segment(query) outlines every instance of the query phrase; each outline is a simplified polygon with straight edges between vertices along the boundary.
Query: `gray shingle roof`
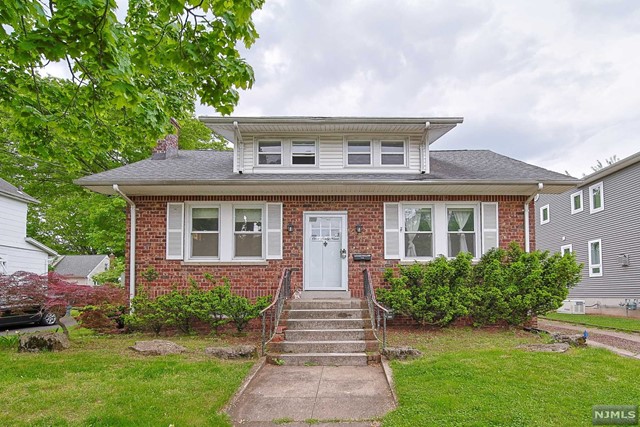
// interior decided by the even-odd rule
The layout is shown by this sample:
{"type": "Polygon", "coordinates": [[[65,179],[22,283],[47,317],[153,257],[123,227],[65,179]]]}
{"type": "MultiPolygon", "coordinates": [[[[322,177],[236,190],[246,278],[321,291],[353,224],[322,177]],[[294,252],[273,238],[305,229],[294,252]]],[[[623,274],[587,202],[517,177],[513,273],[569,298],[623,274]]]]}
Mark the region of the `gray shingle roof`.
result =
{"type": "Polygon", "coordinates": [[[87,277],[92,270],[108,256],[106,255],[66,255],[55,265],[55,272],[61,275],[73,277],[87,277]]]}
{"type": "Polygon", "coordinates": [[[306,182],[311,181],[352,181],[356,182],[377,181],[399,182],[440,180],[445,181],[524,181],[555,181],[576,182],[574,178],[519,161],[487,150],[431,150],[430,155],[430,163],[431,169],[429,174],[359,173],[349,174],[345,173],[333,174],[318,173],[308,174],[241,174],[233,173],[233,151],[180,151],[176,157],[164,160],[145,160],[108,171],[78,179],[76,184],[89,186],[119,184],[119,185],[172,184],[215,183],[219,182],[268,181],[306,182]]]}
{"type": "Polygon", "coordinates": [[[8,182],[1,178],[0,179],[0,194],[5,195],[9,197],[25,201],[27,202],[38,203],[38,200],[30,196],[8,182]]]}

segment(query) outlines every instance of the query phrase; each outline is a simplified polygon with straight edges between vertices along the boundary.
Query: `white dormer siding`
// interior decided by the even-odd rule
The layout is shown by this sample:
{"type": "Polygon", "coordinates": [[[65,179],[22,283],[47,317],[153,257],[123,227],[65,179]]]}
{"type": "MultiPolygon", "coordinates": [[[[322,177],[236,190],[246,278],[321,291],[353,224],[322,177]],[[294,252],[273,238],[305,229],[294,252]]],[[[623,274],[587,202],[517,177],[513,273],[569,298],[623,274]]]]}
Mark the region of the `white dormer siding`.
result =
{"type": "MultiPolygon", "coordinates": [[[[421,145],[425,145],[421,134],[388,134],[383,135],[353,134],[335,134],[313,135],[308,134],[280,136],[271,134],[259,135],[253,135],[243,134],[242,141],[237,141],[236,153],[242,160],[240,164],[243,173],[387,173],[404,173],[413,174],[420,173],[422,163],[420,158],[421,152],[425,157],[428,166],[428,145],[421,149],[421,145]],[[370,164],[349,164],[349,141],[370,142],[370,164]],[[316,151],[315,164],[295,164],[293,159],[296,143],[304,141],[315,142],[316,151]],[[262,141],[272,143],[277,141],[281,142],[281,159],[280,164],[261,164],[259,148],[262,141]],[[403,164],[384,164],[392,159],[383,155],[391,152],[391,145],[397,146],[399,142],[403,142],[403,164]],[[397,144],[387,144],[393,142],[397,144]]],[[[394,153],[399,153],[396,147],[394,153]]]]}

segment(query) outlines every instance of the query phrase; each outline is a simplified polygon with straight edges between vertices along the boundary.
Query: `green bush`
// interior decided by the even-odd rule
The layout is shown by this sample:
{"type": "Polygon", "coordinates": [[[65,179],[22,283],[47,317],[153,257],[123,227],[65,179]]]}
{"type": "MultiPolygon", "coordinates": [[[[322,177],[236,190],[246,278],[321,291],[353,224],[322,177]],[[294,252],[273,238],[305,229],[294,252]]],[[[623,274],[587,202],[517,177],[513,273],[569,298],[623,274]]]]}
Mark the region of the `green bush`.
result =
{"type": "Polygon", "coordinates": [[[407,267],[401,266],[397,278],[390,269],[384,274],[390,288],[377,290],[379,300],[397,313],[408,316],[423,325],[445,326],[461,316],[470,316],[476,326],[505,322],[512,325],[521,325],[533,317],[560,307],[570,288],[580,280],[581,265],[577,263],[574,254],[562,255],[539,251],[527,253],[513,242],[508,250],[494,249],[485,254],[476,265],[472,265],[470,253],[460,254],[454,259],[439,257],[426,264],[415,264],[407,267]]]}
{"type": "Polygon", "coordinates": [[[144,290],[133,298],[131,303],[133,311],[124,317],[125,324],[129,330],[140,330],[153,332],[157,337],[166,325],[166,315],[161,304],[155,299],[151,299],[146,291],[144,290]]]}
{"type": "Polygon", "coordinates": [[[251,303],[247,298],[235,294],[231,294],[222,302],[223,306],[223,311],[225,315],[232,319],[238,332],[242,332],[250,320],[259,316],[261,310],[265,308],[269,305],[271,297],[258,297],[255,303],[251,303]]]}

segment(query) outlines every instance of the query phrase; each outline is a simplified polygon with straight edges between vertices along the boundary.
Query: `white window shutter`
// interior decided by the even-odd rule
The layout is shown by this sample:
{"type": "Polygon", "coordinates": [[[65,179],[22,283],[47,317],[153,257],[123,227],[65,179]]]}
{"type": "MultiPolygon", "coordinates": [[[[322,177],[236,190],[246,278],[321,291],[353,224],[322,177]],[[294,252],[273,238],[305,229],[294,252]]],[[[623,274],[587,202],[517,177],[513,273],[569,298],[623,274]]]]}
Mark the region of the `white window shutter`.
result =
{"type": "Polygon", "coordinates": [[[283,259],[282,240],[282,213],[283,207],[282,203],[267,203],[266,206],[267,215],[266,222],[266,259],[283,259]]]}
{"type": "Polygon", "coordinates": [[[482,204],[482,252],[483,254],[494,248],[499,247],[498,218],[498,202],[487,202],[482,204]]]}
{"type": "Polygon", "coordinates": [[[167,203],[167,222],[166,245],[166,259],[180,260],[183,259],[183,248],[184,240],[183,236],[184,224],[184,203],[167,203]]]}
{"type": "Polygon", "coordinates": [[[384,203],[384,255],[385,259],[401,259],[400,250],[400,223],[401,225],[399,210],[399,203],[384,203]]]}

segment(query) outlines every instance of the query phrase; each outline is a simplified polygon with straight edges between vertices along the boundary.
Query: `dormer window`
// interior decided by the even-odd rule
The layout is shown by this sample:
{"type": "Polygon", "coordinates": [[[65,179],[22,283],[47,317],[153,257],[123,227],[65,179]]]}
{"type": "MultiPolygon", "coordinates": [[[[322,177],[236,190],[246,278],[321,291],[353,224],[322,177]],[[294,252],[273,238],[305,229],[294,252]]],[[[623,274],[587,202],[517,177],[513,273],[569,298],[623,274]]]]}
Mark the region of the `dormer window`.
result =
{"type": "Polygon", "coordinates": [[[405,154],[404,141],[381,141],[381,145],[380,160],[381,165],[405,165],[405,154]]]}
{"type": "Polygon", "coordinates": [[[347,164],[351,166],[355,165],[358,166],[367,166],[371,165],[372,156],[371,153],[371,141],[348,141],[347,146],[347,164]]]}
{"type": "Polygon", "coordinates": [[[258,141],[258,165],[282,165],[282,141],[258,141]]]}
{"type": "Polygon", "coordinates": [[[316,165],[316,145],[315,141],[291,141],[291,165],[316,165]]]}

